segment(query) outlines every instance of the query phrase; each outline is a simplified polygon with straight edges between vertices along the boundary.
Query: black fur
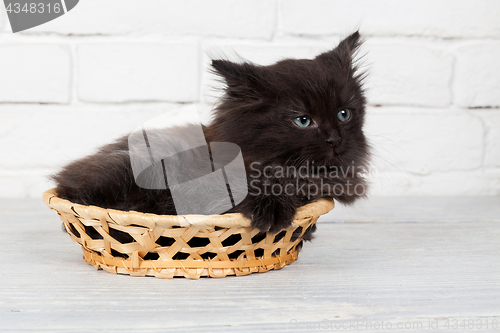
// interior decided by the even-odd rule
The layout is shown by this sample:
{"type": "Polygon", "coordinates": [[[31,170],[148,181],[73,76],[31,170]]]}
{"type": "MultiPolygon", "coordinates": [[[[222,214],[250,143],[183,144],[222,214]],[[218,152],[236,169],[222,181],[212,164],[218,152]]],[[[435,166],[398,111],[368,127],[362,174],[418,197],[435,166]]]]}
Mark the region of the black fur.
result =
{"type": "MultiPolygon", "coordinates": [[[[353,62],[353,57],[360,44],[360,34],[356,32],[345,39],[334,49],[319,55],[314,59],[286,59],[269,66],[260,66],[249,63],[235,63],[225,60],[213,60],[212,65],[215,72],[223,78],[227,85],[221,102],[215,110],[212,122],[203,129],[207,142],[233,142],[241,148],[248,177],[249,195],[230,212],[240,212],[252,219],[253,226],[263,231],[277,232],[289,226],[298,207],[320,197],[328,196],[348,205],[365,194],[366,181],[359,173],[367,164],[369,153],[363,130],[366,103],[362,86],[363,75],[353,62]],[[292,120],[300,116],[307,116],[313,120],[314,126],[299,128],[292,120]],[[282,167],[307,168],[307,174],[277,174],[282,167]],[[342,123],[337,116],[338,112],[347,109],[351,112],[351,119],[342,123]],[[272,194],[273,186],[287,189],[294,195],[272,194]],[[262,177],[265,169],[273,177],[262,177]],[[320,188],[318,194],[308,190],[320,188]]],[[[116,142],[103,147],[96,154],[74,162],[52,177],[57,183],[57,195],[77,203],[124,210],[133,210],[161,214],[177,214],[169,190],[146,190],[136,185],[129,158],[127,137],[123,137],[116,142]]]]}

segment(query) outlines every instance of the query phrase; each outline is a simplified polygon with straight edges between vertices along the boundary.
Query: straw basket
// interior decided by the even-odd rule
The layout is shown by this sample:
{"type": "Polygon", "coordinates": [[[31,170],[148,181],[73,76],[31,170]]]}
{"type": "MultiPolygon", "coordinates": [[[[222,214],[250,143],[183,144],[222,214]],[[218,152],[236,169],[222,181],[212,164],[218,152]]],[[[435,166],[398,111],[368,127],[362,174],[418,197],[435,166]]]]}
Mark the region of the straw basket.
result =
{"type": "Polygon", "coordinates": [[[277,234],[263,233],[251,227],[251,221],[240,214],[210,215],[185,215],[181,216],[148,214],[131,211],[127,212],[97,207],[75,204],[57,197],[56,190],[52,189],[42,194],[45,204],[57,211],[71,239],[81,245],[85,262],[111,273],[128,274],[134,276],[152,276],[163,278],[184,277],[197,280],[200,276],[223,277],[230,275],[242,276],[255,272],[264,272],[274,269],[280,269],[296,260],[303,234],[315,224],[319,216],[333,209],[334,204],[332,199],[323,199],[299,208],[291,226],[277,234]]]}

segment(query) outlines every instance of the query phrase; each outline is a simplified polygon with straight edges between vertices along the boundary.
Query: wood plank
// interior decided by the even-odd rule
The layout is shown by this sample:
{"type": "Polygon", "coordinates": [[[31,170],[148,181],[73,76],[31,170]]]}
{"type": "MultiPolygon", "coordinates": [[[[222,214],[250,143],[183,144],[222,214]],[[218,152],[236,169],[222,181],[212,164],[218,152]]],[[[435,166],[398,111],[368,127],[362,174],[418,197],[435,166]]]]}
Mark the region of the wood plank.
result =
{"type": "MultiPolygon", "coordinates": [[[[362,320],[378,323],[438,323],[440,329],[444,329],[446,319],[471,319],[482,322],[500,320],[500,225],[494,200],[490,207],[469,197],[469,205],[482,208],[477,213],[483,217],[475,220],[472,213],[460,214],[460,208],[449,207],[434,218],[426,218],[419,222],[418,198],[406,198],[407,211],[402,200],[398,205],[399,214],[417,223],[386,221],[380,211],[376,223],[366,222],[333,223],[325,221],[319,225],[315,241],[305,244],[297,262],[281,270],[241,277],[193,280],[183,279],[166,280],[115,275],[96,270],[83,262],[80,248],[63,232],[57,215],[39,201],[27,200],[5,200],[0,203],[0,331],[56,331],[67,332],[104,330],[108,332],[134,330],[149,332],[182,331],[317,331],[320,327],[333,329],[334,324],[352,324],[362,320]],[[439,217],[447,214],[456,216],[442,222],[439,217]]],[[[407,332],[422,330],[417,326],[407,332]]]]}

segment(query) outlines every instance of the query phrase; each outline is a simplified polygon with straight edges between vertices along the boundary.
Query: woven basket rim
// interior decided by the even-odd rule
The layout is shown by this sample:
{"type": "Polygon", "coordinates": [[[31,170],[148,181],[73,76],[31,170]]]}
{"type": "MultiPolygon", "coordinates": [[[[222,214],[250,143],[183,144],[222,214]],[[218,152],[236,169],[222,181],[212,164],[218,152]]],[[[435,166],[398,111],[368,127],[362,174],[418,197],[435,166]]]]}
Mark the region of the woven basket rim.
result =
{"type": "MultiPolygon", "coordinates": [[[[240,213],[231,213],[220,215],[160,215],[149,213],[145,213],[134,211],[123,211],[112,209],[107,209],[90,205],[88,206],[74,203],[68,200],[57,197],[56,188],[52,188],[43,193],[43,200],[45,204],[54,210],[78,215],[90,219],[101,219],[107,217],[112,221],[123,226],[136,225],[153,228],[157,225],[168,227],[176,226],[185,227],[189,226],[206,227],[215,227],[215,226],[227,228],[236,227],[251,227],[251,219],[247,218],[240,213]]],[[[318,217],[328,212],[334,208],[334,200],[330,198],[321,198],[321,199],[298,208],[292,223],[293,226],[299,221],[309,217],[318,217]]]]}

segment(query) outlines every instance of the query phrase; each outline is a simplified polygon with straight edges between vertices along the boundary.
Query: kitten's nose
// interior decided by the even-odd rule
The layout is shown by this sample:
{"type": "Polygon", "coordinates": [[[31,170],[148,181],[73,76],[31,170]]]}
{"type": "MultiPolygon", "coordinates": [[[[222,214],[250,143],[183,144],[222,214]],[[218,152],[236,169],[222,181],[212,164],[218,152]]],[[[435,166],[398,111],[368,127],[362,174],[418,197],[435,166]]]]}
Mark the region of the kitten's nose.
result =
{"type": "Polygon", "coordinates": [[[331,146],[332,148],[336,148],[342,141],[342,139],[340,138],[336,139],[330,138],[325,141],[325,142],[331,146]]]}

